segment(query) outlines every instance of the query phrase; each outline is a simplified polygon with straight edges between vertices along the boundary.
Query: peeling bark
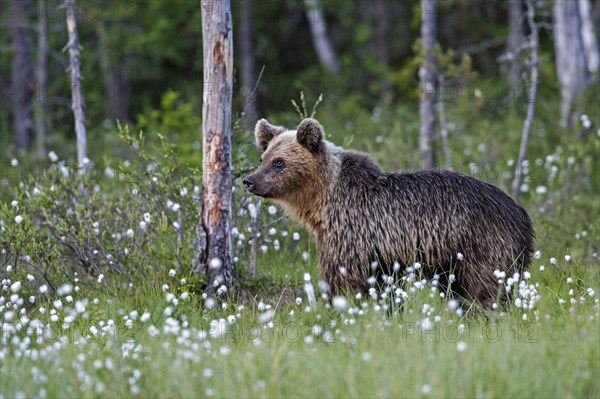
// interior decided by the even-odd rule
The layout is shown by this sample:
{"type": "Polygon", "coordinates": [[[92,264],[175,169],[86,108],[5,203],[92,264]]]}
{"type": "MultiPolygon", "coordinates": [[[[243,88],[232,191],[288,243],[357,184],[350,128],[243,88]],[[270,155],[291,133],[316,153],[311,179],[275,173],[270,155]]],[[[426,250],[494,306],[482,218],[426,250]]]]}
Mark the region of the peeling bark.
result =
{"type": "Polygon", "coordinates": [[[199,240],[198,260],[207,278],[207,291],[212,294],[222,285],[229,287],[237,280],[233,263],[231,231],[232,187],[231,162],[232,91],[233,87],[233,38],[230,0],[222,0],[218,2],[201,2],[202,12],[204,78],[203,101],[203,119],[202,124],[203,138],[202,203],[197,233],[199,240]]]}
{"type": "Polygon", "coordinates": [[[87,157],[87,139],[84,109],[84,101],[81,84],[82,78],[80,70],[80,55],[75,12],[75,0],[65,0],[66,19],[68,35],[68,42],[66,47],[69,53],[69,70],[71,82],[72,96],[72,108],[74,116],[77,146],[77,159],[80,170],[85,171],[85,161],[87,157]]]}

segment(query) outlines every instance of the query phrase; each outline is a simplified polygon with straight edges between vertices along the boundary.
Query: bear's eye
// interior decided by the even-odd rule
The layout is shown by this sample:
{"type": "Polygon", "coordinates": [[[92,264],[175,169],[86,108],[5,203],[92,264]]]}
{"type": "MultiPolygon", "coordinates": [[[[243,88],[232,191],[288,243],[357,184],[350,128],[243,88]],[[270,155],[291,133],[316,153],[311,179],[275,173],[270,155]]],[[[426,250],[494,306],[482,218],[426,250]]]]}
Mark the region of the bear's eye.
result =
{"type": "Polygon", "coordinates": [[[272,164],[275,168],[279,169],[283,169],[285,165],[285,163],[283,159],[281,158],[277,158],[273,160],[272,164]]]}

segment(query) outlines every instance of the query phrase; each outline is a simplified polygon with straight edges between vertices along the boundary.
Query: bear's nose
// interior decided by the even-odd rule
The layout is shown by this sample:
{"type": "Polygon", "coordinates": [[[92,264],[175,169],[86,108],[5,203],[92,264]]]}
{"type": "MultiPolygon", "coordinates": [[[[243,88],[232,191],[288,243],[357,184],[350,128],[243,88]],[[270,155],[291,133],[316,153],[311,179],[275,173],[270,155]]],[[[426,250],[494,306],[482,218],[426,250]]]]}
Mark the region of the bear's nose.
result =
{"type": "Polygon", "coordinates": [[[254,186],[254,182],[252,178],[251,177],[247,177],[243,179],[243,183],[246,187],[248,190],[252,190],[254,186]]]}

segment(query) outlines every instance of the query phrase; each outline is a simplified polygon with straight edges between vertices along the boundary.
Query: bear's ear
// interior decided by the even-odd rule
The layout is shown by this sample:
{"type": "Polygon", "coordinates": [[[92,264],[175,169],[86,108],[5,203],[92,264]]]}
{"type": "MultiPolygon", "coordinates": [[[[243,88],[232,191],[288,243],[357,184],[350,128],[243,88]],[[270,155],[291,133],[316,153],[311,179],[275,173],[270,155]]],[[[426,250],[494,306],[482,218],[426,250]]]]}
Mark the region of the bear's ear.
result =
{"type": "Polygon", "coordinates": [[[271,125],[266,119],[260,119],[257,123],[255,127],[255,132],[256,146],[264,152],[267,148],[270,141],[276,136],[280,134],[286,130],[283,127],[271,125]]]}
{"type": "Polygon", "coordinates": [[[322,127],[319,122],[311,118],[307,118],[302,121],[298,127],[296,135],[298,143],[305,147],[311,152],[316,153],[320,150],[323,140],[324,132],[322,127]]]}

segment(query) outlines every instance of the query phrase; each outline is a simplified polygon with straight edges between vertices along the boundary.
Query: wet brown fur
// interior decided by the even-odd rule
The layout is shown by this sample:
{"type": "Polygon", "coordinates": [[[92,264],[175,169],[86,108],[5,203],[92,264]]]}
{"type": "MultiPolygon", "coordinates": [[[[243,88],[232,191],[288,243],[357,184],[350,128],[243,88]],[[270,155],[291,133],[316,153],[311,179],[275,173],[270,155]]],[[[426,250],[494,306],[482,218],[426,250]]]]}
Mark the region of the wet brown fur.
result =
{"type": "Polygon", "coordinates": [[[264,151],[261,166],[250,176],[255,184],[251,191],[279,203],[295,218],[307,226],[317,238],[320,272],[334,294],[345,288],[364,290],[369,288],[367,281],[372,274],[371,263],[376,260],[380,265],[380,272],[389,275],[395,261],[403,267],[420,262],[427,277],[438,273],[442,285],[447,285],[449,275],[454,274],[456,278],[452,291],[467,299],[490,305],[498,299],[498,284],[493,272],[497,269],[509,273],[522,272],[529,267],[534,246],[534,234],[531,221],[525,210],[498,188],[473,178],[452,171],[430,170],[408,173],[387,173],[381,170],[368,155],[352,151],[345,151],[324,140],[322,126],[315,120],[305,119],[294,132],[273,126],[263,119],[256,126],[257,145],[264,151]],[[274,167],[276,159],[283,160],[284,168],[274,167]],[[463,261],[457,258],[458,252],[464,256],[463,261]]]}

